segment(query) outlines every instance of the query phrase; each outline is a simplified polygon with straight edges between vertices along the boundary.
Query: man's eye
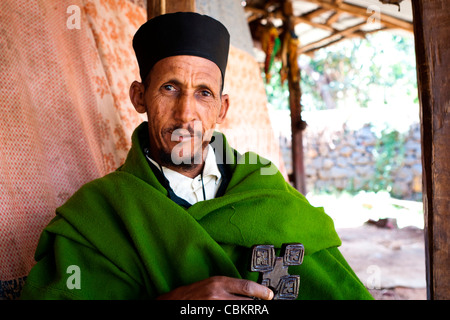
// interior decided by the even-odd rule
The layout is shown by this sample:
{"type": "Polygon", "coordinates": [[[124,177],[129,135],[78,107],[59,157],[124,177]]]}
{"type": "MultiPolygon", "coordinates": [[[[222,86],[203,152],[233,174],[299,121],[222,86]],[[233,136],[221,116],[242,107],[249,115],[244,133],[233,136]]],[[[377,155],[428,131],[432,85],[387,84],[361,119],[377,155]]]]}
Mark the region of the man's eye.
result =
{"type": "Polygon", "coordinates": [[[164,85],[163,88],[168,91],[174,91],[175,90],[174,86],[170,85],[164,85]]]}
{"type": "Polygon", "coordinates": [[[206,90],[203,90],[200,92],[203,97],[208,97],[212,96],[212,93],[210,91],[206,90]]]}

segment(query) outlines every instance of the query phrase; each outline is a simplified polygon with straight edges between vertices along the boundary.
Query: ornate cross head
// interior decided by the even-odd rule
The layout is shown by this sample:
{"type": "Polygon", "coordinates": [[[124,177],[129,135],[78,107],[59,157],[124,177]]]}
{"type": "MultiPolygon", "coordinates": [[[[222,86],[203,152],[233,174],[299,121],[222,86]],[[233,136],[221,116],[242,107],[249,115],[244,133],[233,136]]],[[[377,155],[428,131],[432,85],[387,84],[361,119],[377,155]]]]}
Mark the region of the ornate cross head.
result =
{"type": "Polygon", "coordinates": [[[261,272],[259,282],[263,285],[270,288],[274,291],[274,300],[293,300],[297,298],[300,284],[300,275],[290,275],[288,272],[288,267],[292,265],[299,265],[303,262],[304,252],[304,246],[299,243],[293,243],[291,244],[283,244],[281,252],[281,256],[277,257],[275,254],[275,249],[273,245],[256,245],[252,247],[251,271],[261,272]]]}

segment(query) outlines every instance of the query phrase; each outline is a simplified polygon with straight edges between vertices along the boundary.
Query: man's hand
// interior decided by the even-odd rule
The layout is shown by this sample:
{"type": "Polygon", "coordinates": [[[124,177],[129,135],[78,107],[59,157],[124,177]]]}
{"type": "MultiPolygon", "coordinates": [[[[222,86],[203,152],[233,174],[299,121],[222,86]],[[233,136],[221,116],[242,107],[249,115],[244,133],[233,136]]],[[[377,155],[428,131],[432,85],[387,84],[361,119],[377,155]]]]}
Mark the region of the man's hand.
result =
{"type": "Polygon", "coordinates": [[[195,283],[177,288],[157,298],[160,300],[250,300],[254,297],[264,300],[271,300],[274,294],[270,289],[255,282],[249,280],[239,279],[222,276],[216,276],[195,283]]]}

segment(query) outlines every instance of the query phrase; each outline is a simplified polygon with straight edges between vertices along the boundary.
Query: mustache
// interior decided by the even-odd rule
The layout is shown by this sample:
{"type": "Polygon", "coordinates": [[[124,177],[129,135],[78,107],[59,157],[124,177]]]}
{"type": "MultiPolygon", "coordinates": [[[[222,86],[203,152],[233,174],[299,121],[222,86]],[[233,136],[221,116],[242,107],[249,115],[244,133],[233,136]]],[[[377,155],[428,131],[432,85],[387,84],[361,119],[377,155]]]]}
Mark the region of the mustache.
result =
{"type": "Polygon", "coordinates": [[[190,124],[175,124],[163,130],[163,133],[173,134],[174,133],[180,136],[187,136],[187,132],[192,138],[196,135],[202,135],[203,131],[201,127],[200,130],[195,131],[194,127],[193,125],[189,123],[190,124]]]}

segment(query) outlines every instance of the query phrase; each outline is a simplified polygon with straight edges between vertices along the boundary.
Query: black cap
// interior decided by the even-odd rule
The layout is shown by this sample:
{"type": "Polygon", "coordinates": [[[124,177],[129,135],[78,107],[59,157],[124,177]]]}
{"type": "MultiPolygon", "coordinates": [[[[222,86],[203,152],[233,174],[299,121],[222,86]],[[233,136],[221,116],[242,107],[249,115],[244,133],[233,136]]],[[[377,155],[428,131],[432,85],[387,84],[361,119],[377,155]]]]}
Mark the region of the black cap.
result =
{"type": "Polygon", "coordinates": [[[190,55],[205,58],[215,63],[221,71],[222,75],[222,86],[224,79],[228,56],[230,36],[225,26],[218,21],[208,16],[192,12],[178,12],[158,16],[149,20],[140,27],[133,38],[133,45],[139,65],[141,80],[144,81],[152,68],[157,62],[167,57],[181,55],[190,55]]]}

